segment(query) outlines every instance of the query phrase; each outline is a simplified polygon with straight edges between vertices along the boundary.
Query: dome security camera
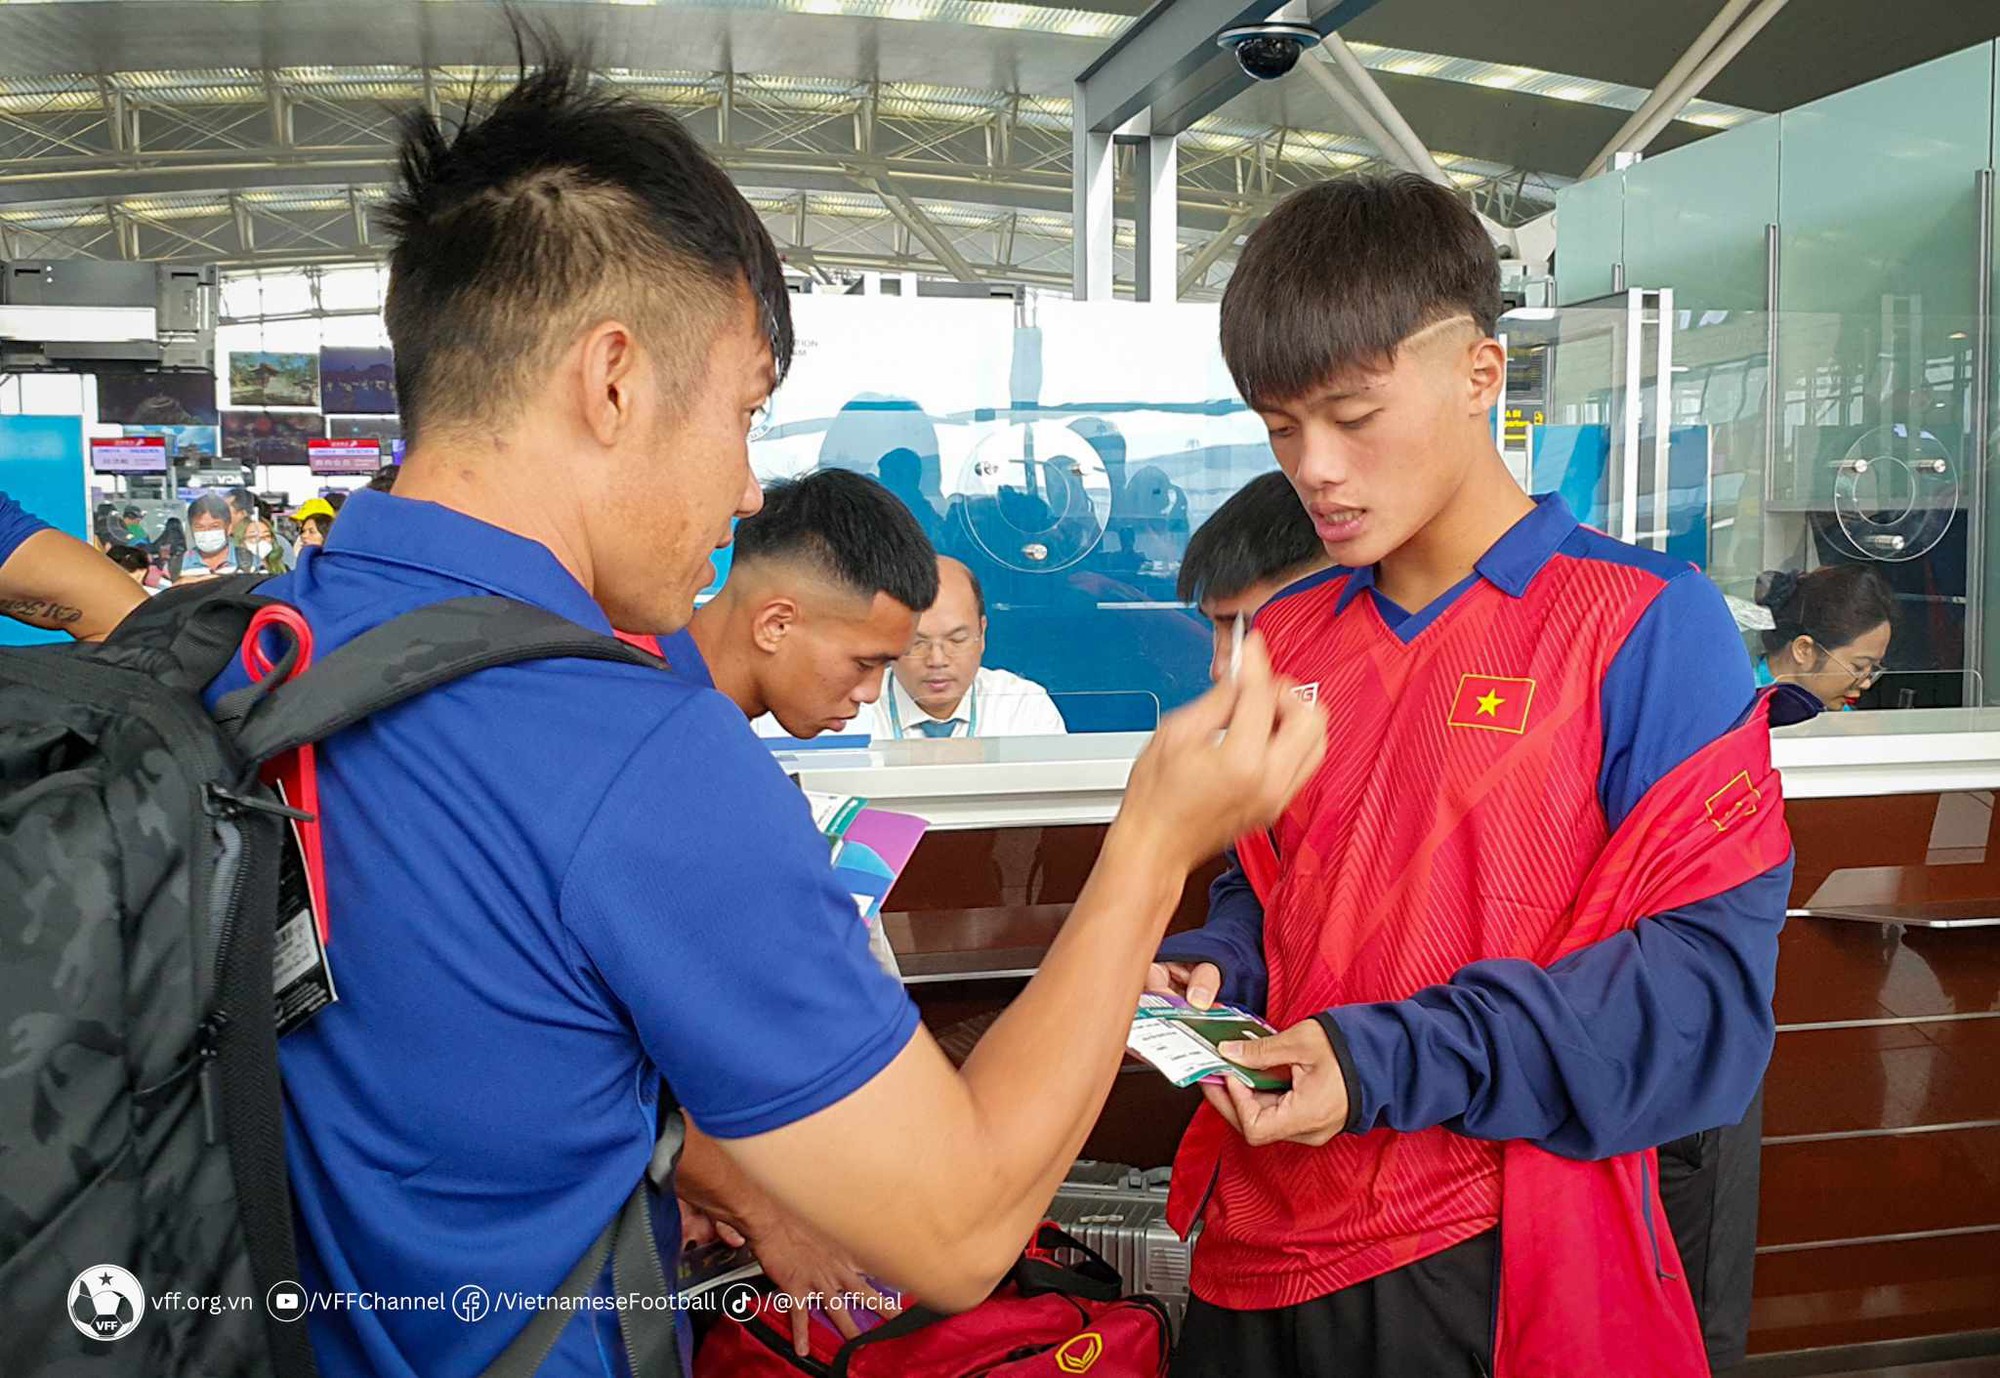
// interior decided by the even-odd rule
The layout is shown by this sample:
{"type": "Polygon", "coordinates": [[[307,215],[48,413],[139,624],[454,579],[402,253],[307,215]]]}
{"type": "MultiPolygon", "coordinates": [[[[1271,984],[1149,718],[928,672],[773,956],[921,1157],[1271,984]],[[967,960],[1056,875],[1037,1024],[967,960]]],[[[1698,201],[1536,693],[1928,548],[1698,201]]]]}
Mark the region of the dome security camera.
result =
{"type": "Polygon", "coordinates": [[[1232,51],[1243,71],[1255,81],[1276,81],[1294,69],[1305,50],[1321,42],[1321,35],[1309,25],[1283,22],[1270,22],[1225,30],[1217,37],[1218,44],[1232,51]]]}

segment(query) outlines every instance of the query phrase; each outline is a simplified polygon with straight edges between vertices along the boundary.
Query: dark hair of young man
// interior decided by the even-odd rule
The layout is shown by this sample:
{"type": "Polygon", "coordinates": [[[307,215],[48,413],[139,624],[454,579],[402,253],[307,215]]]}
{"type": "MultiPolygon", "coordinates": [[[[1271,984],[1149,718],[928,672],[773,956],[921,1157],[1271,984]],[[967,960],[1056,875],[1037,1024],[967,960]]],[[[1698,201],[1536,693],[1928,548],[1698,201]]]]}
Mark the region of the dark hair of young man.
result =
{"type": "Polygon", "coordinates": [[[1209,598],[1230,599],[1291,572],[1325,563],[1325,550],[1295,490],[1282,472],[1274,471],[1257,476],[1237,491],[1195,530],[1186,547],[1178,577],[1177,595],[1181,601],[1192,604],[1209,598]]]}
{"type": "Polygon", "coordinates": [[[765,561],[790,560],[808,565],[831,582],[869,600],[879,591],[919,614],[935,601],[938,589],[936,556],[920,525],[905,505],[878,481],[846,470],[826,469],[767,486],[761,511],[739,522],[735,533],[733,565],[746,568],[765,561]]]}
{"type": "Polygon", "coordinates": [[[758,305],[780,380],[789,365],[793,341],[788,299],[775,246],[752,208],[673,115],[655,105],[593,87],[582,62],[516,22],[523,78],[480,120],[448,134],[434,115],[420,111],[405,117],[398,184],[382,218],[396,239],[384,316],[394,351],[397,395],[405,435],[414,446],[432,429],[486,430],[530,404],[527,389],[541,367],[582,329],[611,314],[629,321],[658,362],[669,394],[689,388],[706,367],[711,342],[747,287],[758,305]]]}
{"type": "Polygon", "coordinates": [[[1453,192],[1414,174],[1345,176],[1295,193],[1269,214],[1247,242],[1226,288],[1221,314],[1221,348],[1241,396],[1254,408],[1289,400],[1351,370],[1390,367],[1398,344],[1420,329],[1455,316],[1468,316],[1483,334],[1493,335],[1502,307],[1497,259],[1491,240],[1470,208],[1453,192]]]}
{"type": "Polygon", "coordinates": [[[105,552],[108,558],[122,569],[131,572],[143,571],[150,565],[150,559],[144,550],[130,544],[118,544],[107,547],[105,552]]]}
{"type": "Polygon", "coordinates": [[[400,469],[399,465],[392,463],[381,466],[370,478],[366,486],[370,491],[391,493],[400,469]]]}

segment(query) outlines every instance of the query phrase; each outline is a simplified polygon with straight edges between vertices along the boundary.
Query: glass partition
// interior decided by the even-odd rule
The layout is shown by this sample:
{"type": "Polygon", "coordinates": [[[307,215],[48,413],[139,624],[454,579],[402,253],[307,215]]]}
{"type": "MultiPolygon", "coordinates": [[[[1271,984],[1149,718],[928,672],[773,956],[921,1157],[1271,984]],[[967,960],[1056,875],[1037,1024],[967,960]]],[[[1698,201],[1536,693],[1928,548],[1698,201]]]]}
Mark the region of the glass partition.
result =
{"type": "Polygon", "coordinates": [[[849,468],[879,478],[909,506],[941,552],[966,562],[981,583],[990,622],[981,664],[1023,677],[1053,694],[1071,731],[1133,730],[1205,690],[1212,646],[1208,626],[1175,595],[1181,560],[1190,532],[1245,481],[1274,466],[1262,425],[1238,400],[1218,351],[1216,306],[811,296],[794,299],[798,359],[753,447],[753,464],[764,481],[823,467],[849,468]]]}
{"type": "MultiPolygon", "coordinates": [[[[833,465],[875,475],[906,501],[941,551],[967,562],[981,581],[990,622],[981,664],[1025,678],[1052,695],[1068,732],[1138,729],[1206,686],[1211,632],[1175,590],[1187,538],[1240,485],[1274,465],[1260,422],[1236,398],[1216,343],[1217,307],[805,296],[797,300],[799,359],[752,451],[764,480],[833,465]]],[[[1503,320],[1511,380],[1505,446],[1532,491],[1560,491],[1585,522],[1698,565],[1729,599],[1752,654],[1761,654],[1771,615],[1757,602],[1763,573],[1866,563],[1886,580],[1897,610],[1886,672],[1857,692],[1858,708],[1931,707],[1983,702],[1974,555],[1983,540],[1974,422],[1983,320],[1923,309],[1921,297],[1887,294],[1866,311],[1749,311],[1708,307],[1658,290],[1636,290],[1585,305],[1515,311],[1503,320]]]]}
{"type": "Polygon", "coordinates": [[[1857,708],[1934,707],[1983,703],[1984,676],[1969,644],[1976,636],[1980,600],[1969,599],[1971,558],[1985,538],[1977,484],[1978,349],[1987,321],[1920,312],[1907,299],[1884,298],[1871,313],[1748,312],[1676,307],[1659,293],[1633,291],[1622,306],[1592,305],[1536,314],[1542,319],[1507,322],[1510,351],[1541,350],[1549,382],[1548,424],[1530,433],[1534,489],[1563,491],[1585,522],[1700,565],[1729,599],[1753,654],[1762,652],[1772,617],[1756,600],[1765,571],[1805,572],[1827,565],[1868,565],[1887,583],[1897,609],[1885,673],[1858,694],[1857,708]]]}

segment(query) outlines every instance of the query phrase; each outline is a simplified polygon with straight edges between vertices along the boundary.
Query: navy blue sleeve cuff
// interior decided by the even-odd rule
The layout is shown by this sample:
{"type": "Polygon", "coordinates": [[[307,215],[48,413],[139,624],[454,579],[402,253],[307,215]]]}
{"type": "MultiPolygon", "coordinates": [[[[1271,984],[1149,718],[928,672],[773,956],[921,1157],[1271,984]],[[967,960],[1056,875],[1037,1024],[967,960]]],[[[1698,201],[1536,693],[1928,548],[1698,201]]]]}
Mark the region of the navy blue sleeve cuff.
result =
{"type": "Polygon", "coordinates": [[[1332,1011],[1324,1011],[1314,1016],[1328,1038],[1345,1084],[1348,1106],[1348,1116],[1342,1128],[1343,1133],[1356,1133],[1364,1121],[1360,1090],[1360,1083],[1349,1044],[1332,1011]]]}
{"type": "Polygon", "coordinates": [[[1261,1015],[1267,998],[1266,980],[1261,964],[1230,936],[1216,931],[1211,927],[1171,935],[1159,946],[1154,961],[1190,964],[1206,962],[1216,965],[1222,978],[1216,997],[1220,1002],[1261,1015]]]}
{"type": "Polygon", "coordinates": [[[1155,956],[1155,961],[1185,963],[1212,962],[1222,969],[1226,980],[1229,974],[1233,949],[1231,944],[1202,929],[1192,929],[1184,932],[1168,935],[1161,944],[1155,956]]]}

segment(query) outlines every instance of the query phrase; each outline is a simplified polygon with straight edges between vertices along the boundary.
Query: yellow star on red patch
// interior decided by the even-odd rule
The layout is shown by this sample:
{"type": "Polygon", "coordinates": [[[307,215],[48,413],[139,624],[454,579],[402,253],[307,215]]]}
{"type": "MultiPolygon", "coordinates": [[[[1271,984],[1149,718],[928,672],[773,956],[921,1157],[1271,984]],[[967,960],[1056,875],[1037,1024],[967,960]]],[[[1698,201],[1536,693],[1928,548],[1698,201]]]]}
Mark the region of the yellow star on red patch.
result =
{"type": "Polygon", "coordinates": [[[1477,699],[1477,714],[1497,717],[1498,709],[1506,700],[1490,689],[1487,693],[1477,699]]]}

